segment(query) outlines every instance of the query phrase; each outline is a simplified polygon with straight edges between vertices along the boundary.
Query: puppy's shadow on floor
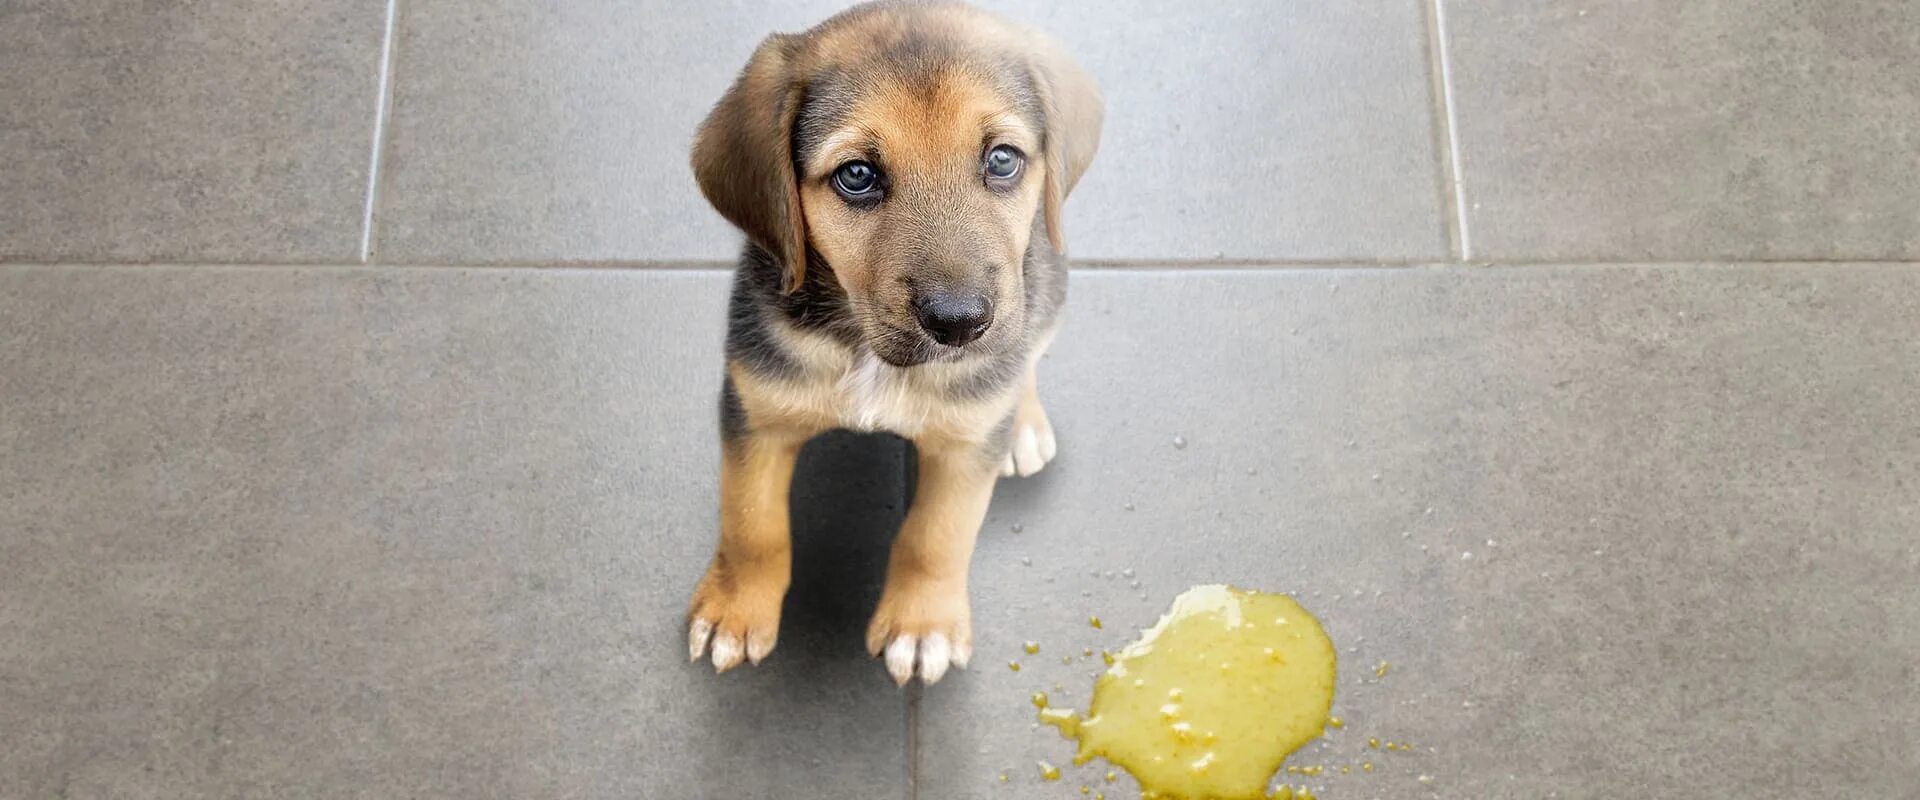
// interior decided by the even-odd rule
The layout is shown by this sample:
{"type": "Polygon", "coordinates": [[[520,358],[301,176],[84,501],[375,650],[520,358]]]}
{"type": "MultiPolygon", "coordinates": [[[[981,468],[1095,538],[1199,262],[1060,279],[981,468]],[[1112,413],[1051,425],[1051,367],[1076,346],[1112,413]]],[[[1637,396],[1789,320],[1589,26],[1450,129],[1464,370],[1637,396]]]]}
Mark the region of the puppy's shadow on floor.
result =
{"type": "MultiPolygon", "coordinates": [[[[828,661],[857,658],[864,654],[866,627],[884,584],[890,548],[914,496],[917,474],[916,451],[911,443],[891,435],[832,431],[809,442],[801,454],[790,495],[793,554],[792,583],[784,606],[780,647],[828,661]]],[[[1050,473],[1044,472],[1031,478],[1000,481],[981,537],[984,541],[1007,533],[1003,519],[1022,519],[1046,494],[1050,473]]]]}
{"type": "Polygon", "coordinates": [[[896,436],[832,431],[814,439],[802,450],[790,494],[793,552],[792,582],[784,607],[780,647],[833,661],[862,656],[866,626],[883,586],[890,546],[906,514],[912,493],[916,460],[912,445],[896,436]]]}
{"type": "MultiPolygon", "coordinates": [[[[686,713],[700,723],[677,733],[697,737],[689,785],[728,788],[683,796],[776,797],[870,796],[872,792],[849,794],[849,785],[893,782],[890,764],[901,763],[907,700],[865,650],[865,627],[881,593],[891,544],[907,510],[914,462],[911,445],[898,437],[831,432],[814,439],[802,450],[789,496],[793,561],[777,646],[763,665],[741,667],[717,680],[703,675],[690,685],[700,709],[686,713]],[[854,764],[879,766],[883,771],[862,777],[847,777],[854,764]]],[[[710,673],[703,665],[689,665],[694,673],[710,673]]]]}
{"type": "MultiPolygon", "coordinates": [[[[847,764],[897,764],[908,751],[902,740],[911,694],[897,691],[881,666],[865,652],[865,631],[884,584],[890,548],[910,505],[917,475],[914,447],[896,436],[830,432],[809,443],[802,451],[789,496],[793,553],[792,579],[785,602],[778,645],[766,663],[715,680],[702,676],[695,684],[699,705],[694,780],[723,783],[738,790],[728,796],[847,796],[847,764]]],[[[1032,502],[1033,486],[1007,487],[1016,508],[1032,502]]],[[[708,671],[700,665],[689,665],[695,674],[708,671]]]]}

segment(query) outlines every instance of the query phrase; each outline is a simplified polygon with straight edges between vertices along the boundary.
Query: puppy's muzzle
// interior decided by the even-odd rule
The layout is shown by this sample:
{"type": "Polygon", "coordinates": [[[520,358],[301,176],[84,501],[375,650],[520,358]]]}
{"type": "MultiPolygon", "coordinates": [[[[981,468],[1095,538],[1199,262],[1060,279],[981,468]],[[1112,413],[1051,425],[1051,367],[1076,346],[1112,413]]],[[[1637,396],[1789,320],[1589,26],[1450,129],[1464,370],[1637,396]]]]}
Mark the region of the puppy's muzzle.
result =
{"type": "Polygon", "coordinates": [[[916,294],[913,302],[918,322],[933,340],[940,344],[955,347],[963,346],[978,339],[987,332],[993,321],[993,310],[990,298],[982,292],[937,290],[916,294]]]}

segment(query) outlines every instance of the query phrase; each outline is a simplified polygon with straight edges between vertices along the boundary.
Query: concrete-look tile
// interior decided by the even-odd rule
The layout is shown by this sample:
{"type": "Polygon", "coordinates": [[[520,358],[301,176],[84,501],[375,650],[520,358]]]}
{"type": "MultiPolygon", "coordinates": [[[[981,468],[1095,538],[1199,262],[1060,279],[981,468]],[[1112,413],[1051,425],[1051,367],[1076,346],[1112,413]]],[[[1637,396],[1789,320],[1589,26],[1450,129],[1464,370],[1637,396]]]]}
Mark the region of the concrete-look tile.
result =
{"type": "Polygon", "coordinates": [[[1068,241],[1075,256],[1099,259],[1438,259],[1447,255],[1437,184],[1424,20],[1418,3],[1378,0],[1335,3],[1277,3],[1260,0],[1196,3],[1139,0],[1038,3],[996,0],[980,3],[1055,34],[1098,77],[1109,108],[1100,154],[1068,205],[1068,241]]]}
{"type": "Polygon", "coordinates": [[[690,258],[729,259],[738,253],[740,237],[707,204],[695,186],[687,158],[693,132],[766,33],[805,28],[841,7],[832,0],[779,3],[727,0],[690,5],[666,0],[574,0],[533,5],[505,0],[424,0],[403,4],[398,25],[393,111],[377,227],[377,258],[400,262],[489,262],[690,258]]]}
{"type": "Polygon", "coordinates": [[[12,0],[0,7],[0,208],[0,260],[185,261],[348,261],[358,259],[386,6],[382,0],[302,0],[264,5],[236,4],[121,3],[98,0],[12,0]]]}
{"type": "MultiPolygon", "coordinates": [[[[1069,242],[1075,255],[1094,258],[1424,258],[1444,256],[1420,7],[1403,1],[1284,6],[1255,0],[1189,6],[1140,1],[1031,4],[999,1],[982,4],[1037,25],[1063,40],[1101,81],[1110,111],[1100,156],[1068,207],[1069,242]]],[[[378,232],[380,258],[397,262],[731,259],[740,238],[703,202],[687,165],[687,149],[696,126],[765,34],[805,29],[848,3],[823,0],[789,3],[731,0],[700,4],[578,0],[536,8],[505,1],[404,3],[398,45],[391,147],[385,164],[378,232]]]]}
{"type": "Polygon", "coordinates": [[[1902,796],[1920,781],[1911,721],[1920,715],[1915,666],[1920,656],[1920,330],[1920,272],[1894,267],[1814,265],[1788,268],[1614,268],[1097,275],[1080,280],[1066,326],[1041,371],[1041,393],[1061,434],[1061,457],[1035,480],[1002,483],[973,567],[978,666],[926,692],[919,754],[920,798],[1060,798],[1085,784],[1113,799],[1137,796],[1127,779],[1108,786],[1101,761],[1043,784],[1034,760],[1067,766],[1072,747],[1035,721],[1029,693],[1048,690],[1057,705],[1084,708],[1102,648],[1122,646],[1187,586],[1215,581],[1293,593],[1325,622],[1342,659],[1335,709],[1347,726],[1294,758],[1294,765],[1327,765],[1322,797],[1580,797],[1603,793],[1668,797],[1902,796]],[[1414,744],[1414,753],[1369,749],[1367,738],[1414,744]]]}
{"type": "Polygon", "coordinates": [[[712,273],[14,268],[0,275],[0,679],[0,795],[28,797],[668,797],[893,797],[905,792],[906,701],[862,650],[860,632],[903,492],[899,443],[839,437],[811,449],[796,501],[799,579],[780,648],[766,665],[718,677],[687,661],[682,627],[686,596],[712,553],[718,451],[713,423],[725,278],[712,273]]]}
{"type": "Polygon", "coordinates": [[[1903,0],[1840,0],[1815,4],[1782,0],[1732,4],[1592,0],[1552,4],[1510,0],[1444,0],[1472,254],[1486,259],[1911,259],[1920,256],[1920,147],[1912,122],[1920,112],[1920,6],[1903,0]]]}

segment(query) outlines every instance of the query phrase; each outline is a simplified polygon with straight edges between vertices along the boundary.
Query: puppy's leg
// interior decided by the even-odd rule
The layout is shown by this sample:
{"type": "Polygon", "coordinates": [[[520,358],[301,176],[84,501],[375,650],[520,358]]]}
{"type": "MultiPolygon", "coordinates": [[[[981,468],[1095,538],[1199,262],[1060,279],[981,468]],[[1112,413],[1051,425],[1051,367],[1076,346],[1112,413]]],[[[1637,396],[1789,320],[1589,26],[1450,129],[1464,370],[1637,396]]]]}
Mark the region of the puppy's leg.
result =
{"type": "Polygon", "coordinates": [[[1037,394],[1037,378],[1034,366],[1030,364],[1027,371],[1024,390],[1015,412],[1010,449],[1001,466],[1001,475],[1027,477],[1039,472],[1057,454],[1057,443],[1053,429],[1037,394]]]}
{"type": "Polygon", "coordinates": [[[972,650],[967,584],[970,557],[996,481],[998,450],[989,451],[974,443],[915,442],[919,450],[917,495],[893,547],[885,588],[868,631],[868,649],[875,657],[884,654],[888,672],[903,686],[917,671],[924,683],[937,682],[951,666],[966,666],[972,650]]]}
{"type": "Polygon", "coordinates": [[[782,602],[790,581],[791,555],[788,494],[802,438],[772,432],[743,432],[726,440],[721,473],[721,535],[714,561],[694,592],[689,613],[689,650],[692,660],[700,660],[711,642],[711,662],[722,673],[746,659],[757,665],[773,648],[776,641],[782,602]]]}

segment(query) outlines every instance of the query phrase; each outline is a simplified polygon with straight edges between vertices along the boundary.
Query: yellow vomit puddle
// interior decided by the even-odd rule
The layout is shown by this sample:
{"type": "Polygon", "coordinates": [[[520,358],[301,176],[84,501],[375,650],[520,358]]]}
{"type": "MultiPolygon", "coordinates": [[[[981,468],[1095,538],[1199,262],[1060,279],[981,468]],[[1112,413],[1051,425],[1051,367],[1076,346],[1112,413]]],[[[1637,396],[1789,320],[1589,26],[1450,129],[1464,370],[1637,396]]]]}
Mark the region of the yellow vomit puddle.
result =
{"type": "Polygon", "coordinates": [[[1321,735],[1328,726],[1336,674],[1335,649],[1316,619],[1290,597],[1213,585],[1191,588],[1175,599],[1172,609],[1139,639],[1112,657],[1109,668],[1097,680],[1086,716],[1049,706],[1045,694],[1032,697],[1041,721],[1078,740],[1077,765],[1101,757],[1134,775],[1148,800],[1255,800],[1294,796],[1291,790],[1269,796],[1267,784],[1289,754],[1321,735]]]}

